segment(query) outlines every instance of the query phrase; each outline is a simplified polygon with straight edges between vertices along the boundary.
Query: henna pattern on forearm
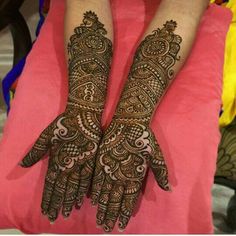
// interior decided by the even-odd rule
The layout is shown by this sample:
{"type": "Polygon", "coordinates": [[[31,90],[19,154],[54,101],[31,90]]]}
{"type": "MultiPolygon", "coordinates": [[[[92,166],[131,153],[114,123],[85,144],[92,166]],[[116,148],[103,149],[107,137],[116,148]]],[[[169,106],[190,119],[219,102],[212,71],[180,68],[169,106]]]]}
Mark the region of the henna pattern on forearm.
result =
{"type": "Polygon", "coordinates": [[[174,76],[174,72],[173,67],[180,58],[178,55],[182,38],[178,35],[174,34],[175,28],[177,27],[177,23],[171,20],[166,22],[163,28],[153,31],[153,34],[147,36],[141,43],[136,52],[131,70],[129,74],[129,77],[121,97],[116,113],[115,117],[123,119],[126,118],[131,118],[141,122],[149,122],[157,102],[161,99],[171,81],[174,76]]]}
{"type": "Polygon", "coordinates": [[[69,91],[68,106],[74,106],[83,110],[96,112],[101,114],[103,110],[106,93],[107,83],[107,79],[109,75],[112,53],[112,42],[104,36],[108,34],[103,25],[95,14],[91,12],[86,12],[82,24],[74,30],[75,34],[71,36],[68,46],[69,62],[69,91]]]}
{"type": "Polygon", "coordinates": [[[55,221],[61,208],[64,217],[68,217],[71,212],[74,205],[79,208],[89,187],[95,165],[95,155],[102,135],[100,122],[105,100],[106,93],[107,81],[109,74],[112,55],[112,42],[104,36],[108,33],[94,12],[89,11],[84,14],[83,22],[79,27],[75,28],[74,33],[70,38],[68,45],[69,63],[68,61],[69,77],[69,93],[68,100],[65,112],[56,118],[44,131],[36,142],[34,146],[21,163],[23,167],[28,167],[33,165],[49,151],[50,156],[48,170],[46,176],[42,202],[41,206],[43,214],[47,215],[50,221],[55,221]]]}
{"type": "Polygon", "coordinates": [[[99,147],[92,189],[92,204],[98,204],[97,219],[97,225],[103,225],[103,229],[108,232],[112,230],[119,217],[119,228],[123,230],[127,225],[131,216],[138,198],[148,165],[150,166],[157,182],[162,189],[166,190],[170,190],[167,167],[164,160],[162,152],[151,129],[149,127],[150,120],[156,104],[164,94],[174,75],[173,67],[180,58],[178,54],[182,40],[180,36],[173,33],[177,25],[173,20],[166,22],[162,28],[156,30],[145,38],[138,48],[134,60],[130,73],[115,115],[110,125],[106,131],[99,147]]]}

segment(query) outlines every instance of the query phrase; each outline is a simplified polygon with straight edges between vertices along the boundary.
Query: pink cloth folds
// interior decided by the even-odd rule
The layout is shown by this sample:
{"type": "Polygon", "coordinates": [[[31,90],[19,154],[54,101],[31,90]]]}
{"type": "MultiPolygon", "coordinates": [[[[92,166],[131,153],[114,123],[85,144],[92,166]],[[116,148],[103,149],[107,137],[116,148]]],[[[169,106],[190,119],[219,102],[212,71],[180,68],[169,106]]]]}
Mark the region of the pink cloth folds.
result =
{"type": "MultiPolygon", "coordinates": [[[[129,224],[125,233],[212,233],[211,200],[211,189],[213,181],[219,139],[218,120],[221,102],[222,70],[223,66],[225,38],[231,18],[231,14],[228,10],[212,5],[206,12],[202,21],[191,55],[161,103],[153,119],[152,127],[163,150],[169,170],[173,191],[169,193],[163,191],[156,185],[152,173],[149,172],[145,189],[138,205],[138,209],[129,224]]],[[[96,209],[91,207],[89,199],[86,199],[80,211],[74,210],[70,218],[66,221],[60,216],[54,225],[50,225],[47,219],[41,215],[40,206],[44,180],[47,168],[47,158],[29,169],[23,169],[17,165],[27,152],[43,129],[65,108],[67,93],[67,75],[63,41],[63,28],[64,0],[52,0],[50,11],[39,37],[27,59],[26,65],[19,81],[17,90],[10,114],[4,129],[4,134],[0,144],[0,228],[17,228],[25,232],[32,233],[102,233],[102,229],[97,229],[95,221],[96,209]]],[[[111,119],[119,95],[127,75],[134,51],[145,25],[149,22],[158,4],[155,0],[113,0],[112,5],[115,27],[116,43],[112,71],[110,77],[106,108],[103,119],[103,124],[107,125],[111,119]]],[[[119,233],[116,228],[113,233],[119,233]]]]}

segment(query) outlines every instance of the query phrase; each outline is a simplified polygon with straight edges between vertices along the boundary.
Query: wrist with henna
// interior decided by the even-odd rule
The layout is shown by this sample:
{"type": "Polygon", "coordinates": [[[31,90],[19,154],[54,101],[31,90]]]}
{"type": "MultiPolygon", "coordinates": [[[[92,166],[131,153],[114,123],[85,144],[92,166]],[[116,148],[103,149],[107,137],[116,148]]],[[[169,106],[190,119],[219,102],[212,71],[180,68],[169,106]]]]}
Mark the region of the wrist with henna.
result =
{"type": "Polygon", "coordinates": [[[152,34],[147,36],[141,43],[136,51],[132,67],[130,73],[115,114],[115,119],[134,121],[149,124],[153,113],[157,105],[168,88],[169,85],[174,77],[174,72],[173,67],[180,58],[178,55],[182,39],[179,35],[173,34],[177,26],[177,23],[171,20],[166,22],[163,26],[163,28],[155,30],[152,34]]]}
{"type": "Polygon", "coordinates": [[[112,55],[112,42],[106,36],[107,32],[95,13],[90,11],[84,14],[84,18],[82,24],[74,29],[74,33],[70,38],[68,45],[69,63],[68,61],[69,79],[69,93],[67,105],[65,111],[54,120],[42,133],[31,150],[22,161],[21,164],[25,168],[31,166],[37,162],[47,153],[49,153],[49,161],[48,170],[46,176],[41,207],[43,214],[47,215],[50,221],[55,221],[61,209],[64,217],[69,217],[74,205],[79,209],[82,204],[83,198],[89,187],[94,169],[95,165],[95,156],[102,134],[100,122],[105,100],[107,79],[108,79],[112,55]]]}
{"type": "Polygon", "coordinates": [[[74,29],[74,34],[70,37],[70,41],[68,45],[68,49],[69,61],[68,65],[69,73],[69,93],[67,105],[68,111],[72,107],[79,112],[82,111],[91,112],[97,115],[100,120],[103,111],[105,100],[107,85],[107,80],[109,76],[111,60],[112,58],[112,43],[109,39],[105,37],[107,33],[102,23],[98,19],[97,15],[91,11],[85,13],[83,23],[78,27],[74,29]]]}
{"type": "Polygon", "coordinates": [[[170,190],[170,186],[168,182],[168,173],[162,152],[152,131],[149,126],[151,118],[157,104],[167,89],[174,75],[173,67],[180,58],[178,55],[182,38],[174,33],[177,23],[171,20],[166,22],[161,29],[156,30],[142,41],[136,52],[129,76],[113,119],[106,131],[99,147],[96,163],[95,171],[92,188],[92,204],[98,204],[97,219],[97,225],[103,225],[104,230],[108,232],[112,230],[117,220],[119,221],[119,227],[122,231],[127,225],[131,216],[138,198],[148,166],[149,165],[159,186],[166,191],[170,190]]]}

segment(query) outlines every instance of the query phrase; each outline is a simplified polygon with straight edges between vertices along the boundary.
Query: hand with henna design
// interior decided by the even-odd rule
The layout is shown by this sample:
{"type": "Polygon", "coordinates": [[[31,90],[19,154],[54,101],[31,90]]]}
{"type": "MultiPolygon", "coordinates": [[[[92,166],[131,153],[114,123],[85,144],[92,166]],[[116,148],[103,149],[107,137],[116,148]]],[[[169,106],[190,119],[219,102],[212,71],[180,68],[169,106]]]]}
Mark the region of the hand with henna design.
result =
{"type": "Polygon", "coordinates": [[[79,209],[90,185],[95,165],[95,155],[102,135],[100,122],[105,100],[107,79],[108,79],[112,55],[112,43],[109,39],[105,37],[106,33],[104,26],[98,19],[97,15],[93,12],[89,11],[84,14],[83,23],[74,29],[74,33],[70,38],[68,45],[69,63],[69,93],[67,105],[65,112],[58,116],[42,133],[31,150],[26,156],[21,163],[21,167],[30,167],[41,159],[45,154],[49,153],[49,161],[48,170],[46,176],[41,207],[43,214],[47,215],[51,222],[56,220],[61,209],[64,217],[68,217],[70,214],[74,205],[79,209]]]}
{"type": "Polygon", "coordinates": [[[166,190],[170,190],[168,183],[167,170],[160,148],[151,129],[144,124],[140,123],[121,122],[118,120],[113,120],[111,124],[108,128],[100,145],[96,163],[95,176],[93,181],[92,196],[92,204],[98,204],[97,219],[97,225],[104,225],[103,227],[106,232],[110,232],[113,228],[116,222],[117,218],[119,218],[119,229],[124,230],[128,223],[133,211],[139,195],[140,194],[142,185],[148,166],[150,166],[152,170],[157,182],[162,189],[166,190]]]}
{"type": "Polygon", "coordinates": [[[180,45],[182,38],[174,33],[177,23],[171,20],[166,22],[161,29],[156,30],[142,41],[136,52],[131,70],[113,119],[110,125],[106,131],[99,147],[96,163],[96,167],[92,187],[92,204],[98,204],[97,217],[97,225],[103,225],[104,230],[108,232],[112,231],[117,220],[119,217],[119,227],[122,231],[127,225],[131,216],[140,193],[141,189],[148,165],[150,166],[157,182],[160,187],[165,190],[171,190],[168,181],[168,171],[160,148],[153,133],[149,127],[152,115],[156,106],[167,89],[170,82],[173,78],[174,72],[173,67],[179,59],[178,53],[180,49],[180,45]]]}
{"type": "Polygon", "coordinates": [[[38,162],[49,150],[49,162],[48,169],[45,180],[45,184],[41,206],[43,214],[48,215],[49,220],[52,222],[56,220],[59,212],[62,206],[62,214],[65,218],[69,216],[74,205],[78,208],[80,208],[84,196],[87,192],[90,183],[94,168],[95,160],[94,156],[95,156],[101,136],[99,117],[90,112],[86,112],[76,113],[70,108],[58,117],[44,130],[32,149],[23,160],[21,165],[24,167],[29,167],[38,162]]]}

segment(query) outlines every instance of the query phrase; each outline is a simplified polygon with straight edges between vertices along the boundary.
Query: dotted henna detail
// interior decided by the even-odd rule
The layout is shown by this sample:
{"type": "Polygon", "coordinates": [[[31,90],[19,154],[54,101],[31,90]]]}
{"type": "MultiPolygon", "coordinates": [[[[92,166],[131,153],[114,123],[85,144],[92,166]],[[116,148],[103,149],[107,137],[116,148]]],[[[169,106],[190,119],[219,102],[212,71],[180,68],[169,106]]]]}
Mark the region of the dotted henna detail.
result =
{"type": "Polygon", "coordinates": [[[159,186],[165,190],[170,190],[168,179],[168,172],[161,149],[152,131],[149,126],[150,120],[156,105],[165,92],[173,77],[174,73],[173,67],[180,58],[178,55],[182,38],[174,33],[177,26],[176,22],[171,20],[166,22],[161,29],[155,30],[142,41],[136,52],[131,70],[113,119],[106,131],[99,147],[92,187],[92,204],[98,204],[97,219],[97,224],[102,225],[104,230],[108,232],[112,231],[117,220],[119,221],[119,227],[121,230],[125,229],[131,217],[138,199],[148,166],[150,167],[159,186]]]}
{"type": "Polygon", "coordinates": [[[105,37],[106,31],[103,24],[98,21],[98,17],[92,12],[86,12],[84,16],[83,24],[74,29],[75,34],[71,36],[68,46],[69,62],[69,101],[70,105],[77,104],[90,110],[102,112],[106,93],[106,89],[107,79],[109,75],[112,55],[112,43],[109,39],[105,37]]]}
{"type": "Polygon", "coordinates": [[[116,112],[116,117],[121,119],[130,118],[138,120],[142,123],[142,120],[149,122],[155,106],[164,93],[174,75],[173,67],[180,58],[178,55],[182,39],[179,35],[173,34],[177,26],[177,23],[171,20],[166,22],[163,26],[163,28],[155,30],[152,34],[147,36],[141,43],[136,52],[131,70],[129,74],[128,82],[125,87],[116,112]]]}
{"type": "Polygon", "coordinates": [[[61,209],[64,217],[68,217],[74,206],[80,209],[84,197],[88,190],[95,167],[95,157],[102,134],[101,127],[101,117],[106,95],[106,86],[109,74],[112,55],[112,43],[106,36],[106,31],[103,24],[99,20],[97,16],[94,12],[89,11],[84,14],[84,18],[82,24],[74,29],[74,33],[70,38],[68,45],[69,63],[68,61],[69,77],[69,93],[67,106],[65,111],[54,120],[42,133],[31,150],[22,161],[22,166],[29,167],[38,161],[47,153],[49,153],[49,163],[46,176],[41,207],[43,214],[47,215],[50,221],[55,221],[61,209]]]}

